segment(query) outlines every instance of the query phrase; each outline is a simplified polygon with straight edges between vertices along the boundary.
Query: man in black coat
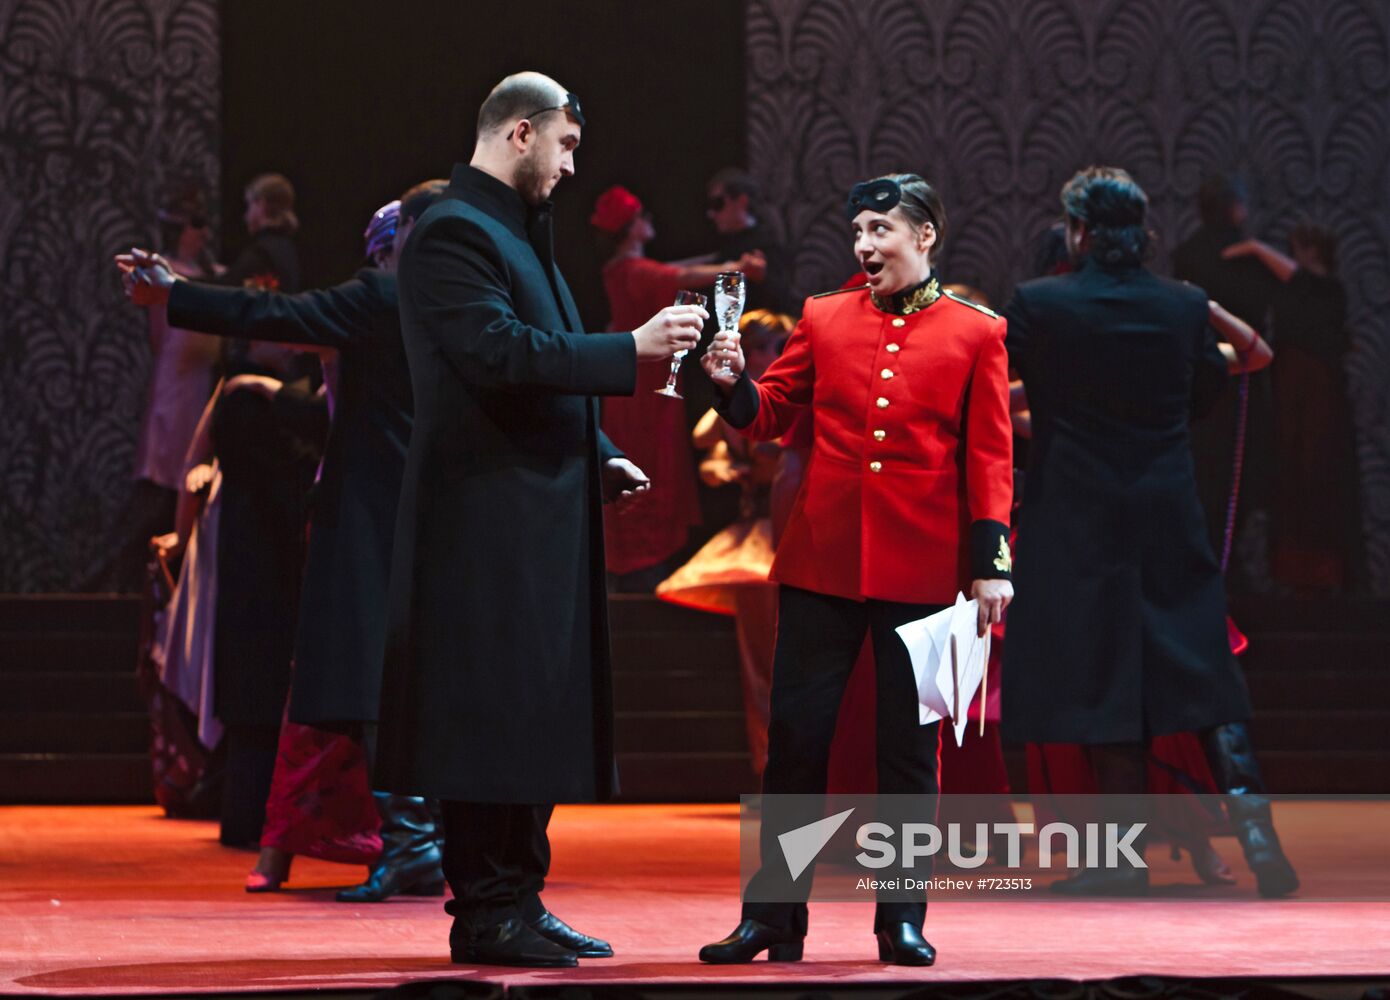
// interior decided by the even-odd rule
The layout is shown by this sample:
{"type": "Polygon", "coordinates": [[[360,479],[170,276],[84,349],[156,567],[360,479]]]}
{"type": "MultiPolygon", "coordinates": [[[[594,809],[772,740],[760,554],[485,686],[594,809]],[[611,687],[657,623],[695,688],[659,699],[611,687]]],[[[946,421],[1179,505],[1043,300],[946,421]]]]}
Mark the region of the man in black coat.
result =
{"type": "MultiPolygon", "coordinates": [[[[1264,896],[1291,894],[1299,882],[1280,846],[1247,726],[1252,707],[1229,645],[1220,566],[1204,534],[1188,441],[1190,414],[1212,404],[1228,375],[1267,367],[1273,354],[1255,331],[1195,288],[1160,278],[1145,268],[1147,197],[1125,170],[1090,166],[1062,188],[1069,246],[1078,263],[1076,271],[1020,284],[1006,310],[1009,360],[1025,382],[1034,434],[1018,523],[1018,600],[1010,610],[1004,668],[1002,735],[1007,742],[1084,744],[1101,793],[1139,796],[1145,788],[1146,744],[1154,735],[1198,731],[1213,778],[1225,793],[1229,819],[1264,896]]],[[[1091,867],[1053,887],[1063,893],[1106,895],[1148,891],[1146,868],[1091,867]]],[[[1131,823],[1143,809],[1134,799],[1120,802],[1131,823]]]]}
{"type": "Polygon", "coordinates": [[[632,333],[585,334],[567,285],[554,264],[549,195],[559,180],[571,174],[583,122],[577,100],[549,77],[527,72],[503,79],[481,106],[472,164],[456,166],[449,189],[421,218],[403,249],[399,270],[402,328],[415,394],[415,423],[399,502],[377,776],[382,788],[444,799],[445,873],[453,890],[451,950],[455,962],[566,967],[582,957],[611,955],[608,945],[575,932],[545,910],[539,894],[550,863],[546,827],[554,803],[603,799],[614,787],[609,652],[600,503],[640,492],[648,481],[599,431],[596,395],[633,393],[637,361],[665,359],[696,344],[706,312],[694,306],[669,307],[632,333]]]}
{"type": "MultiPolygon", "coordinates": [[[[299,605],[289,715],[293,722],[365,736],[370,753],[377,717],[386,629],[386,602],[396,511],[412,420],[411,380],[401,339],[395,272],[397,254],[412,226],[446,185],[440,180],[419,185],[375,214],[366,234],[368,265],[350,280],[332,288],[291,295],[256,288],[224,287],[178,279],[162,258],[137,249],[119,259],[135,300],[144,303],[167,302],[168,312],[189,328],[222,336],[313,346],[336,354],[332,424],[311,509],[311,531],[299,605]]],[[[378,792],[375,797],[382,820],[383,853],[364,884],[338,894],[343,902],[377,902],[397,893],[442,895],[443,883],[434,820],[424,799],[378,792]]],[[[273,849],[263,853],[256,870],[276,885],[286,877],[290,858],[273,849]]],[[[275,395],[273,406],[285,412],[301,402],[286,388],[275,395]]]]}

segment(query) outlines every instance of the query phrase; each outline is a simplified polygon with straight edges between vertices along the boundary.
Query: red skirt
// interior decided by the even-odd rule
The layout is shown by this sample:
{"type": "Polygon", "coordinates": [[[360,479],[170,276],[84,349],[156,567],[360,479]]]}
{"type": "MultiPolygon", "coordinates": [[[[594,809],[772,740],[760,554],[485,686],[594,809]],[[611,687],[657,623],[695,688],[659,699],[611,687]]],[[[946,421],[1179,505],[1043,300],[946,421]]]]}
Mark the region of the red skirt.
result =
{"type": "Polygon", "coordinates": [[[293,854],[349,864],[373,864],[382,851],[379,815],[371,791],[365,754],[361,744],[343,735],[287,721],[282,724],[272,786],[266,805],[266,818],[261,841],[262,848],[276,848],[293,854]]]}

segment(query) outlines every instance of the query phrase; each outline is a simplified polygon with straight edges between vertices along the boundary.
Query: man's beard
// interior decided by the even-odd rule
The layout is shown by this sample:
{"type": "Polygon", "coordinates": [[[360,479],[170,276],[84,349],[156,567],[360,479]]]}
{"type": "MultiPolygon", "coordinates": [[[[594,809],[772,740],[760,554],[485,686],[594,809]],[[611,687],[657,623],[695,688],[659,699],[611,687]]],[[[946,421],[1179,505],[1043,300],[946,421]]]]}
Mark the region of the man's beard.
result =
{"type": "Polygon", "coordinates": [[[531,205],[539,205],[547,200],[549,177],[537,162],[523,159],[519,162],[515,176],[515,186],[524,201],[531,205]]]}

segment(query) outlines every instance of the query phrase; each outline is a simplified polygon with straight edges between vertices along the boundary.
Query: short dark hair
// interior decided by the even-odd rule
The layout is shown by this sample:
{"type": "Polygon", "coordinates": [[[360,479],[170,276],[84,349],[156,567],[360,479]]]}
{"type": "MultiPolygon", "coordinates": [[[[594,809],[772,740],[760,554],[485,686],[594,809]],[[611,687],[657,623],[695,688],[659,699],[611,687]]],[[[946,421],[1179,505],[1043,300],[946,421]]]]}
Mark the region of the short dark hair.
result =
{"type": "Polygon", "coordinates": [[[936,240],[929,253],[929,261],[934,265],[945,242],[948,223],[946,212],[939,194],[922,176],[914,173],[893,173],[871,179],[892,181],[899,187],[900,199],[897,206],[912,225],[919,228],[930,222],[936,233],[936,240]]]}
{"type": "Polygon", "coordinates": [[[1141,260],[1150,243],[1150,235],[1145,225],[1148,202],[1147,195],[1124,169],[1106,166],[1090,166],[1076,173],[1061,190],[1061,202],[1067,215],[1086,224],[1090,234],[1090,255],[1103,263],[1113,264],[1136,263],[1141,260]]]}
{"type": "Polygon", "coordinates": [[[400,224],[415,220],[427,210],[449,185],[446,179],[432,179],[412,186],[400,196],[400,224]]]}
{"type": "Polygon", "coordinates": [[[541,110],[564,106],[566,99],[565,91],[552,79],[542,74],[528,71],[509,75],[495,86],[479,108],[477,123],[477,136],[479,140],[512,120],[541,110]]]}
{"type": "Polygon", "coordinates": [[[1245,183],[1239,176],[1232,174],[1208,175],[1199,186],[1197,197],[1198,211],[1204,225],[1213,228],[1227,226],[1231,224],[1231,212],[1235,205],[1248,203],[1248,193],[1245,183]]]}
{"type": "Polygon", "coordinates": [[[738,197],[744,195],[748,196],[750,208],[759,202],[761,192],[758,183],[747,171],[736,167],[726,167],[715,173],[706,185],[707,190],[719,187],[730,197],[738,197]]]}
{"type": "Polygon", "coordinates": [[[1317,224],[1307,217],[1302,217],[1290,232],[1289,239],[1290,246],[1295,248],[1301,246],[1311,249],[1318,255],[1323,265],[1330,274],[1337,271],[1339,242],[1335,233],[1326,227],[1317,224]]]}

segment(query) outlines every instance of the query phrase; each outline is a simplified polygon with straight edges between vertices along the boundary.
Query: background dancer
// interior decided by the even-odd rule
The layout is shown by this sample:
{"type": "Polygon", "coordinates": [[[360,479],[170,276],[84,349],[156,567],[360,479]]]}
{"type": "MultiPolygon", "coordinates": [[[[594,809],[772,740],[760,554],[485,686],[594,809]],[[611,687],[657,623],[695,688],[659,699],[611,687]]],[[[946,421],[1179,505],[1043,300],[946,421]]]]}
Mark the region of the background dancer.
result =
{"type": "MultiPolygon", "coordinates": [[[[1297,887],[1297,878],[1278,844],[1247,730],[1249,700],[1228,643],[1221,573],[1206,536],[1188,442],[1190,414],[1212,404],[1230,373],[1267,366],[1272,352],[1251,328],[1208,300],[1201,290],[1156,277],[1144,268],[1146,196],[1128,174],[1116,168],[1094,167],[1078,173],[1061,192],[1073,254],[1084,261],[1074,273],[1023,283],[1007,309],[1009,358],[1024,380],[1034,433],[1019,524],[1020,599],[1010,613],[1002,721],[1006,741],[1086,743],[1099,790],[1140,794],[1145,788],[1145,743],[1157,734],[1200,730],[1212,775],[1227,798],[1230,819],[1264,896],[1285,895],[1297,887]]],[[[1088,869],[1057,886],[1073,895],[1146,892],[1147,869],[1088,869]]],[[[1134,808],[1125,821],[1141,820],[1134,808]]]]}
{"type": "Polygon", "coordinates": [[[143,299],[167,299],[169,312],[193,327],[225,336],[310,345],[336,353],[332,425],[311,512],[311,532],[295,646],[295,661],[287,731],[282,737],[260,861],[246,883],[249,891],[276,889],[288,876],[291,857],[298,852],[338,861],[374,861],[367,882],[338,894],[344,902],[377,902],[397,893],[439,895],[444,891],[435,823],[427,803],[419,797],[375,793],[382,848],[362,859],[357,837],[335,833],[367,826],[344,775],[360,770],[364,745],[370,758],[377,716],[386,628],[386,598],[398,495],[412,420],[411,385],[400,333],[395,274],[397,254],[413,224],[444,188],[443,180],[418,185],[374,214],[365,233],[367,267],[341,286],[291,296],[257,289],[223,288],[177,280],[165,266],[138,251],[122,261],[143,299]],[[324,827],[324,815],[340,819],[324,827]],[[336,741],[319,733],[345,734],[336,741]]]}

